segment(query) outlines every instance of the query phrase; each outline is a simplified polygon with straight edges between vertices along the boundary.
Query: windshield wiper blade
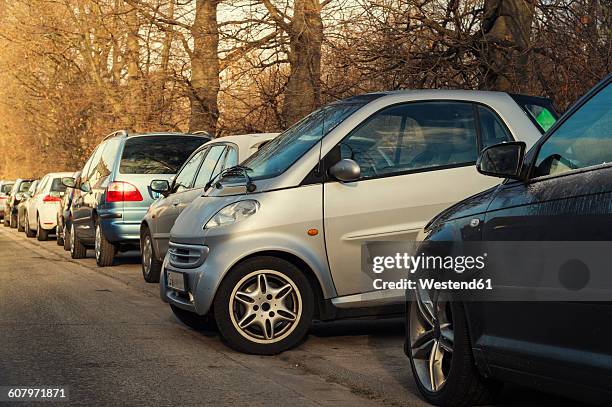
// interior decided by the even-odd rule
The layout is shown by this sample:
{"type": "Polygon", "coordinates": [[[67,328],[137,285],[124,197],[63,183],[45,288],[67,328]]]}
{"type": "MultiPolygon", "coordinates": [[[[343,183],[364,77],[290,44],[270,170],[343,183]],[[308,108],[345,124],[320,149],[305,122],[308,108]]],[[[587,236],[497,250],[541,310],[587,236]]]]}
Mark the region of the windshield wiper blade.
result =
{"type": "Polygon", "coordinates": [[[217,180],[229,175],[243,175],[246,181],[247,192],[251,192],[255,191],[256,187],[252,180],[248,174],[248,171],[253,171],[252,169],[246,166],[240,165],[235,165],[227,168],[222,171],[210,180],[205,186],[205,192],[213,185],[219,185],[217,180]]]}

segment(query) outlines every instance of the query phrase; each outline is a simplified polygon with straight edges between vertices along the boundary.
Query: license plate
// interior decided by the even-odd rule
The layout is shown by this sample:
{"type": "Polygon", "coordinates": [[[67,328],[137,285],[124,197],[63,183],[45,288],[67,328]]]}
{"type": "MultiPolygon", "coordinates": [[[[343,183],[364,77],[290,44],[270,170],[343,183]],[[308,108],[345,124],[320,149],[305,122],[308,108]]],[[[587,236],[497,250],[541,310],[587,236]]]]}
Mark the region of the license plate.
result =
{"type": "Polygon", "coordinates": [[[167,271],[167,285],[168,287],[178,291],[184,292],[185,290],[185,281],[184,274],[182,273],[171,271],[167,271]]]}

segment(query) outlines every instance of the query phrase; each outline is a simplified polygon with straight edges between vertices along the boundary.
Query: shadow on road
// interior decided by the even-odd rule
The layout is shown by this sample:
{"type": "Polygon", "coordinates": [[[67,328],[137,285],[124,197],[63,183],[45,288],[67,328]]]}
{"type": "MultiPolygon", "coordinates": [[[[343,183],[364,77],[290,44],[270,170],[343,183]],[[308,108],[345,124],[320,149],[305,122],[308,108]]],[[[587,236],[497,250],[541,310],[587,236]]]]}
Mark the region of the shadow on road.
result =
{"type": "Polygon", "coordinates": [[[346,336],[367,335],[373,335],[382,337],[397,336],[403,336],[404,332],[404,322],[402,318],[387,318],[385,319],[367,319],[343,320],[328,322],[315,322],[310,329],[309,334],[320,337],[346,336]]]}

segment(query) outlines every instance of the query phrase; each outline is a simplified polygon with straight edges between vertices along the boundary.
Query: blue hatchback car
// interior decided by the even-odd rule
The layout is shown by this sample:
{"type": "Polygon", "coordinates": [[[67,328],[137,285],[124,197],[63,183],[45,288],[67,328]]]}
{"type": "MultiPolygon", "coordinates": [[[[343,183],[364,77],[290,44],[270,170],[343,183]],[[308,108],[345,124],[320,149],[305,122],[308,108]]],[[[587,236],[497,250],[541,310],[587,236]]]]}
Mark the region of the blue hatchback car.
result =
{"type": "Polygon", "coordinates": [[[129,134],[125,131],[118,131],[107,136],[95,150],[82,169],[80,178],[76,180],[69,178],[63,180],[66,186],[75,187],[71,208],[71,221],[65,237],[70,243],[71,258],[85,258],[87,248],[94,247],[98,266],[112,266],[116,252],[139,247],[140,224],[148,208],[159,195],[150,189],[150,184],[153,179],[170,179],[196,148],[210,140],[210,136],[172,133],[129,134]]]}

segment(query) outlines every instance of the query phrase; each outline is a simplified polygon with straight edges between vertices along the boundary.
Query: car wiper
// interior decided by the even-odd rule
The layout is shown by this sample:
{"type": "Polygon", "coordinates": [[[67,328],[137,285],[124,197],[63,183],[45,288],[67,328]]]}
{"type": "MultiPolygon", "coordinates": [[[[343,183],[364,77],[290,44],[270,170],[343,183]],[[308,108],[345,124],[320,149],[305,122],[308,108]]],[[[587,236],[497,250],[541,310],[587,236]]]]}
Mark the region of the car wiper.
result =
{"type": "Polygon", "coordinates": [[[213,184],[217,189],[221,186],[218,180],[226,176],[237,175],[241,175],[246,179],[246,184],[247,192],[254,192],[256,189],[256,185],[252,181],[251,177],[249,176],[248,171],[254,171],[247,166],[239,165],[226,168],[210,180],[205,186],[205,193],[213,184]]]}

